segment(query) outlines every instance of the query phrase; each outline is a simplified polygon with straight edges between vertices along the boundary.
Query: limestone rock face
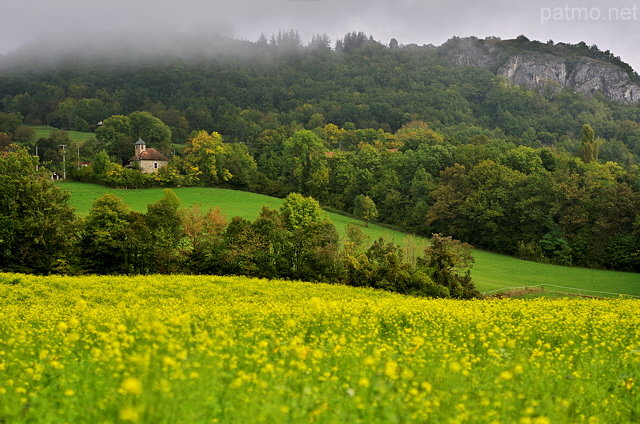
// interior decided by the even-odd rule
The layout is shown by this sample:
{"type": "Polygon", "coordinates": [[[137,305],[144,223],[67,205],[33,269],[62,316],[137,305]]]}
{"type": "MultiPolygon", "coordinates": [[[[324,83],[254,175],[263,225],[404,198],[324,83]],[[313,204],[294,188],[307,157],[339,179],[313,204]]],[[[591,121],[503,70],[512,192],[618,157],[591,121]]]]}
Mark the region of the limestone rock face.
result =
{"type": "Polygon", "coordinates": [[[476,66],[490,69],[517,85],[523,85],[531,89],[540,88],[545,85],[560,89],[568,87],[575,91],[591,94],[601,91],[606,98],[626,103],[638,103],[640,99],[640,86],[632,81],[624,69],[614,64],[586,57],[573,57],[526,49],[515,49],[501,41],[467,38],[445,43],[442,53],[456,66],[476,66]]]}
{"type": "Polygon", "coordinates": [[[507,63],[498,69],[498,74],[504,76],[517,85],[523,84],[529,88],[536,88],[546,81],[551,81],[556,82],[563,87],[567,84],[567,67],[562,59],[548,54],[542,54],[540,55],[515,55],[508,58],[507,63]]]}
{"type": "Polygon", "coordinates": [[[571,74],[568,84],[577,91],[583,92],[594,93],[601,90],[605,96],[614,100],[631,103],[638,103],[640,92],[640,87],[636,84],[630,81],[629,77],[624,70],[614,65],[609,64],[592,60],[587,60],[577,64],[571,74]]]}

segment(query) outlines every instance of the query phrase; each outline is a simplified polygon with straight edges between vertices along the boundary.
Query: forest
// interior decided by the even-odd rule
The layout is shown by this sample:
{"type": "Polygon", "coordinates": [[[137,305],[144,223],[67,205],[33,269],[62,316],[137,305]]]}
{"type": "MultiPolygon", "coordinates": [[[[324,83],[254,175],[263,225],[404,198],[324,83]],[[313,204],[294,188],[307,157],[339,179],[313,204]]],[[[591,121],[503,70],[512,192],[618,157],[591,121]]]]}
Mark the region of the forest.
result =
{"type": "MultiPolygon", "coordinates": [[[[324,207],[373,220],[420,235],[444,234],[485,249],[542,262],[640,272],[640,111],[637,106],[613,103],[600,94],[588,95],[550,85],[535,91],[511,84],[486,69],[453,66],[437,47],[383,44],[361,33],[349,33],[332,47],[326,37],[318,36],[304,46],[294,32],[283,32],[253,43],[234,40],[224,54],[184,58],[178,55],[130,62],[97,57],[73,58],[36,67],[12,62],[0,64],[0,145],[7,149],[14,143],[36,152],[47,169],[59,170],[62,165],[61,143],[90,166],[79,169],[70,165],[68,178],[118,187],[222,186],[283,197],[295,192],[316,199],[324,207]],[[139,137],[171,158],[169,166],[150,176],[126,167],[139,137]],[[44,124],[64,129],[95,132],[94,139],[76,146],[62,130],[37,141],[27,125],[44,124]]],[[[619,63],[619,58],[579,43],[574,50],[619,63]]]]}

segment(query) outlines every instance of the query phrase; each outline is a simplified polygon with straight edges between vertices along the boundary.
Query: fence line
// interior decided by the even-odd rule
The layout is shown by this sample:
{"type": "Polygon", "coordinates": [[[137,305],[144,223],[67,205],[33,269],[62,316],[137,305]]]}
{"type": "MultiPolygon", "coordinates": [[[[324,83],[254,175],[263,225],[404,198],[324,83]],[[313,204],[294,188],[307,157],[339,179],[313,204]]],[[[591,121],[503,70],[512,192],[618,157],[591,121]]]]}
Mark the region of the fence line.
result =
{"type": "Polygon", "coordinates": [[[544,292],[545,287],[549,287],[558,288],[566,290],[570,290],[577,291],[579,295],[582,295],[582,292],[594,293],[611,295],[616,296],[627,296],[635,298],[640,298],[640,296],[621,293],[604,292],[600,291],[591,290],[576,288],[561,286],[546,284],[542,284],[538,285],[516,287],[507,287],[482,293],[483,295],[487,295],[492,293],[496,293],[504,291],[509,291],[521,289],[525,289],[539,288],[544,292]]]}
{"type": "Polygon", "coordinates": [[[521,289],[525,289],[541,287],[544,285],[534,285],[532,286],[510,287],[506,287],[490,291],[480,293],[486,295],[491,293],[495,293],[503,291],[509,291],[521,289]]]}

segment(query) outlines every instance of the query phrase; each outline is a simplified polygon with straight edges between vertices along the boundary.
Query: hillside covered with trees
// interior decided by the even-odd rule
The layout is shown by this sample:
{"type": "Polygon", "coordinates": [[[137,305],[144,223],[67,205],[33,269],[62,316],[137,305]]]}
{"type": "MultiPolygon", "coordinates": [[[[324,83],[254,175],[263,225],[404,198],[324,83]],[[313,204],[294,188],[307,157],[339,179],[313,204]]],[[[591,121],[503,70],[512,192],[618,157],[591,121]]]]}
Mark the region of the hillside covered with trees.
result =
{"type": "MultiPolygon", "coordinates": [[[[69,169],[71,178],[121,187],[170,186],[224,186],[284,197],[293,191],[319,200],[322,205],[425,235],[442,233],[486,249],[537,261],[634,271],[640,271],[640,110],[634,105],[616,103],[597,93],[590,95],[549,87],[533,90],[514,85],[485,68],[452,65],[441,48],[381,43],[361,33],[349,33],[332,46],[326,36],[318,36],[305,46],[295,32],[284,32],[254,43],[229,40],[216,54],[170,55],[133,61],[98,55],[69,57],[36,66],[8,57],[0,64],[0,141],[3,147],[15,142],[35,151],[36,140],[41,158],[51,170],[61,167],[60,144],[67,143],[70,150],[92,165],[81,170],[69,169]],[[171,158],[170,165],[151,177],[124,167],[139,136],[171,158]],[[60,131],[37,141],[23,124],[46,124],[70,130],[95,131],[95,140],[74,147],[60,131]]],[[[618,63],[619,59],[589,47],[590,56],[618,63]]],[[[585,46],[561,46],[578,54],[585,46]]]]}

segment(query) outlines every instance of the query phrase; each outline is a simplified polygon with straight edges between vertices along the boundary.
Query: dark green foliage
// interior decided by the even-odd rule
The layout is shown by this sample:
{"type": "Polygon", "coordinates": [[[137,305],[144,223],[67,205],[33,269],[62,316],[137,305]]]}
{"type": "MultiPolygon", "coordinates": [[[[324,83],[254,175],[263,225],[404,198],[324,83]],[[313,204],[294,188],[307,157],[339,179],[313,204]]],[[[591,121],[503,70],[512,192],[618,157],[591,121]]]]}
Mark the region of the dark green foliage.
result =
{"type": "Polygon", "coordinates": [[[103,143],[105,148],[110,156],[117,157],[121,165],[126,165],[133,154],[133,144],[136,140],[141,139],[163,152],[168,154],[170,144],[172,137],[171,131],[168,126],[148,112],[135,111],[126,116],[122,115],[116,115],[108,117],[99,128],[96,129],[96,138],[103,143]]]}
{"type": "Polygon", "coordinates": [[[0,134],[4,133],[10,136],[14,135],[14,133],[18,127],[22,124],[23,119],[22,115],[18,112],[8,113],[0,112],[0,134]]]}
{"type": "Polygon", "coordinates": [[[55,185],[46,171],[36,171],[37,158],[30,156],[24,148],[14,151],[0,152],[0,269],[26,273],[47,274],[62,270],[69,259],[71,248],[74,238],[74,214],[68,204],[69,194],[55,185]]]}
{"type": "Polygon", "coordinates": [[[564,265],[571,265],[571,246],[568,240],[564,236],[558,227],[547,233],[540,239],[539,244],[543,258],[548,258],[553,262],[564,265]]]}
{"type": "Polygon", "coordinates": [[[83,268],[92,273],[105,274],[120,274],[147,273],[154,270],[152,256],[153,247],[151,233],[142,214],[132,211],[115,195],[107,193],[95,201],[87,218],[83,223],[83,229],[80,242],[80,257],[83,268]]]}
{"type": "Polygon", "coordinates": [[[161,273],[169,273],[178,270],[180,261],[179,254],[179,250],[180,244],[184,235],[184,230],[180,214],[179,213],[180,201],[173,191],[166,189],[163,198],[154,204],[148,205],[145,217],[146,225],[149,229],[152,240],[152,252],[149,259],[156,262],[153,267],[161,273]]]}
{"type": "Polygon", "coordinates": [[[250,154],[249,150],[245,144],[238,143],[227,144],[221,159],[220,166],[231,174],[228,184],[234,188],[241,189],[252,189],[258,182],[258,171],[256,163],[254,159],[250,154]]]}
{"type": "Polygon", "coordinates": [[[524,200],[518,198],[526,181],[526,175],[491,161],[485,161],[469,169],[458,164],[443,172],[439,186],[433,194],[435,202],[428,215],[430,222],[436,230],[452,234],[458,238],[496,250],[504,251],[515,247],[516,234],[519,230],[519,218],[526,212],[524,200]]]}
{"type": "MultiPolygon", "coordinates": [[[[217,231],[220,236],[216,238],[211,249],[207,244],[203,247],[193,246],[209,252],[210,264],[207,272],[221,274],[239,274],[270,278],[286,278],[316,281],[335,281],[338,244],[337,231],[314,199],[291,193],[278,211],[264,207],[254,222],[238,217],[234,217],[223,232],[217,231]]],[[[186,265],[191,265],[192,256],[186,265]]],[[[195,239],[193,234],[190,239],[195,239]]]]}
{"type": "Polygon", "coordinates": [[[286,197],[279,211],[282,217],[287,234],[287,248],[284,252],[283,259],[287,260],[291,278],[300,279],[310,279],[321,280],[323,272],[317,262],[321,259],[326,262],[327,258],[319,257],[335,250],[330,247],[337,245],[338,237],[336,228],[326,217],[318,202],[311,197],[305,197],[297,193],[292,193],[286,197]]]}
{"type": "Polygon", "coordinates": [[[327,186],[329,181],[329,170],[326,163],[325,147],[319,137],[313,132],[309,130],[296,131],[293,136],[285,140],[283,145],[282,160],[281,164],[283,172],[282,177],[292,186],[294,191],[307,193],[317,198],[322,198],[326,197],[327,186]]]}
{"type": "Polygon", "coordinates": [[[187,209],[181,209],[179,213],[184,232],[180,247],[180,255],[182,260],[181,271],[197,274],[213,274],[222,268],[224,244],[223,237],[227,225],[227,221],[218,208],[214,210],[202,211],[197,204],[187,209]]]}
{"type": "Polygon", "coordinates": [[[451,296],[457,298],[473,298],[480,295],[475,288],[470,276],[470,272],[474,259],[471,253],[472,246],[449,237],[445,237],[440,234],[433,234],[430,240],[430,245],[425,249],[423,258],[418,258],[418,266],[425,268],[427,273],[434,283],[446,288],[451,296]]]}
{"type": "Polygon", "coordinates": [[[424,270],[418,269],[403,260],[402,248],[381,238],[374,242],[370,248],[363,254],[356,256],[346,254],[345,259],[345,276],[343,282],[348,285],[373,287],[405,294],[435,297],[449,297],[450,292],[444,285],[435,283],[424,270]]]}
{"type": "Polygon", "coordinates": [[[256,259],[256,255],[263,246],[257,240],[257,236],[252,227],[251,222],[240,217],[234,217],[230,222],[224,234],[224,263],[223,268],[215,273],[223,273],[241,275],[258,276],[262,272],[258,266],[256,259]]]}
{"type": "Polygon", "coordinates": [[[608,267],[625,271],[640,272],[640,237],[633,234],[626,234],[624,235],[619,235],[612,239],[607,247],[605,258],[605,263],[608,267]]]}
{"type": "Polygon", "coordinates": [[[285,222],[282,215],[279,211],[263,207],[259,215],[252,225],[252,230],[255,235],[254,244],[257,248],[255,256],[255,260],[257,272],[255,276],[270,278],[274,278],[279,275],[286,276],[291,276],[291,268],[288,256],[292,248],[291,237],[291,233],[287,230],[285,222]]]}
{"type": "Polygon", "coordinates": [[[106,178],[107,174],[111,167],[111,162],[108,154],[104,149],[97,154],[93,158],[92,165],[92,169],[94,176],[96,180],[100,180],[102,178],[106,178]]]}

